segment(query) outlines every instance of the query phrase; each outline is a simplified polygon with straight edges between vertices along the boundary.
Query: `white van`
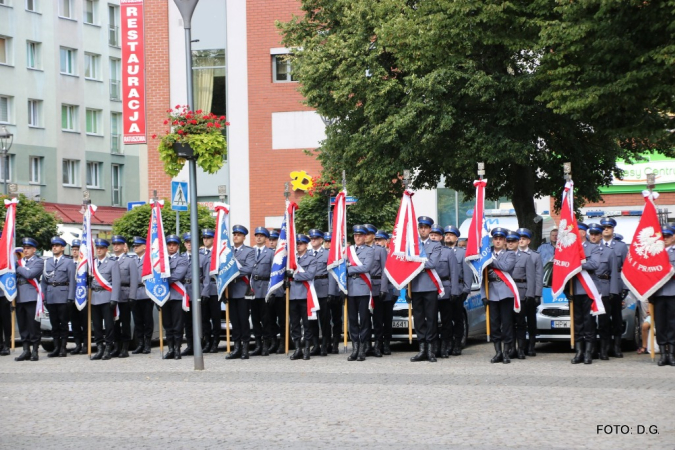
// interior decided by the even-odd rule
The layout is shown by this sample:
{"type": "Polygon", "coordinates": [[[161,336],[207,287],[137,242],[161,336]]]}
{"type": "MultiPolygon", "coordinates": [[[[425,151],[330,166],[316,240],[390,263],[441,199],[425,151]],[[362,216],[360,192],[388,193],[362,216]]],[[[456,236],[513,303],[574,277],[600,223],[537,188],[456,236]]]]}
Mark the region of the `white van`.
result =
{"type": "MultiPolygon", "coordinates": [[[[630,246],[643,212],[643,208],[632,210],[592,210],[584,208],[582,211],[583,221],[588,224],[591,223],[600,223],[600,220],[605,217],[611,217],[618,223],[614,230],[615,234],[620,234],[623,238],[623,242],[630,246]]],[[[668,222],[668,210],[663,210],[659,209],[659,219],[662,225],[668,222]]]]}

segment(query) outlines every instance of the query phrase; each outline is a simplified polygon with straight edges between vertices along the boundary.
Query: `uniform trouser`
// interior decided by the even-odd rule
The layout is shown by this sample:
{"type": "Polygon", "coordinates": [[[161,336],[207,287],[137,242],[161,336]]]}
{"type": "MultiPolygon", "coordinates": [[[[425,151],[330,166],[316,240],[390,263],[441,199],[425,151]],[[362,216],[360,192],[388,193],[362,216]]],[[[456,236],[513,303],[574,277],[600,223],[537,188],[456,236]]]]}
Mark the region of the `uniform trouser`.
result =
{"type": "Polygon", "coordinates": [[[286,308],[286,299],[285,295],[283,296],[275,296],[273,304],[274,314],[272,319],[273,329],[273,334],[275,335],[279,334],[280,339],[285,339],[285,334],[287,317],[286,308]]]}
{"type": "Polygon", "coordinates": [[[317,337],[321,336],[330,338],[331,333],[330,320],[330,312],[327,305],[328,301],[326,297],[322,298],[318,298],[319,307],[321,308],[317,312],[317,320],[310,320],[310,327],[312,327],[312,332],[313,336],[317,337]]]}
{"type": "Polygon", "coordinates": [[[262,338],[269,339],[272,337],[272,318],[268,309],[267,304],[264,298],[256,298],[252,300],[248,300],[251,302],[251,311],[252,331],[255,338],[258,339],[262,338]]]}
{"type": "Polygon", "coordinates": [[[605,310],[605,314],[602,314],[597,317],[597,332],[600,338],[600,339],[607,340],[611,339],[612,333],[612,315],[613,303],[612,305],[611,297],[603,296],[602,301],[605,310]]]}
{"type": "Polygon", "coordinates": [[[251,301],[244,298],[228,299],[230,320],[232,325],[232,338],[234,342],[249,342],[251,335],[251,329],[249,321],[250,307],[251,301]]]}
{"type": "Polygon", "coordinates": [[[185,338],[189,347],[193,347],[193,335],[192,312],[192,301],[190,310],[182,312],[185,338]]]}
{"type": "Polygon", "coordinates": [[[497,301],[489,301],[490,315],[490,323],[491,341],[496,342],[503,342],[506,344],[512,344],[514,340],[514,329],[513,318],[514,298],[510,297],[497,301]]]}
{"type": "Polygon", "coordinates": [[[313,326],[311,325],[307,315],[307,301],[303,299],[289,300],[290,329],[291,340],[298,340],[302,338],[301,325],[302,323],[302,330],[304,330],[304,338],[306,342],[314,338],[313,330],[313,326]]]}
{"type": "Polygon", "coordinates": [[[133,313],[134,315],[134,334],[140,343],[143,338],[150,340],[152,337],[154,330],[154,323],[153,310],[154,302],[149,299],[138,299],[134,301],[133,313]]]}
{"type": "Polygon", "coordinates": [[[535,300],[533,299],[526,300],[524,296],[521,296],[521,311],[515,314],[515,326],[517,339],[526,339],[526,332],[529,333],[529,337],[532,338],[536,337],[536,312],[537,306],[535,300]]]}
{"type": "MultiPolygon", "coordinates": [[[[217,296],[215,295],[207,298],[202,298],[202,322],[203,334],[205,338],[211,338],[216,341],[220,341],[221,323],[221,304],[217,296]]],[[[230,316],[232,321],[232,307],[230,304],[230,316]]]]}
{"type": "Polygon", "coordinates": [[[60,303],[58,304],[52,303],[50,304],[46,304],[52,329],[52,336],[56,339],[65,339],[67,340],[69,332],[68,326],[69,306],[67,303],[60,303]]]}
{"type": "Polygon", "coordinates": [[[4,297],[0,297],[0,348],[5,347],[11,347],[11,336],[12,332],[11,327],[11,303],[4,297]]]}
{"type": "Polygon", "coordinates": [[[94,335],[94,341],[97,345],[101,345],[104,341],[108,345],[112,345],[114,336],[114,311],[111,307],[110,302],[98,305],[92,305],[92,328],[94,335]]]}
{"type": "Polygon", "coordinates": [[[396,302],[396,298],[392,296],[388,295],[388,300],[383,301],[383,337],[385,341],[389,341],[392,339],[393,331],[393,315],[394,307],[396,302]]]}
{"type": "Polygon", "coordinates": [[[573,295],[574,317],[574,330],[575,342],[579,342],[583,341],[590,342],[594,342],[596,335],[596,323],[595,318],[591,314],[591,308],[592,300],[586,295],[573,295]]]}
{"type": "Polygon", "coordinates": [[[343,305],[342,296],[338,295],[335,300],[329,301],[327,306],[330,313],[330,319],[332,327],[332,338],[337,340],[341,339],[343,330],[343,305]]]}
{"type": "Polygon", "coordinates": [[[131,331],[131,317],[132,303],[128,300],[127,302],[118,302],[119,314],[119,318],[115,321],[114,332],[114,338],[115,342],[130,342],[132,338],[131,331]]]}
{"type": "Polygon", "coordinates": [[[69,306],[70,312],[70,319],[74,341],[84,343],[88,339],[89,319],[88,309],[89,307],[89,302],[87,302],[82,310],[78,310],[75,301],[69,306]]]}
{"type": "Polygon", "coordinates": [[[659,346],[669,345],[674,346],[675,344],[675,296],[662,296],[653,298],[654,306],[654,320],[656,335],[656,340],[659,346]]]}
{"type": "MultiPolygon", "coordinates": [[[[373,299],[374,305],[372,316],[372,328],[375,341],[382,341],[384,332],[384,302],[380,295],[374,295],[373,299]]],[[[379,285],[377,289],[373,288],[373,292],[379,292],[379,285]]]]}
{"type": "Polygon", "coordinates": [[[283,299],[272,296],[268,301],[264,301],[264,318],[266,319],[263,323],[263,329],[265,326],[268,333],[268,338],[275,338],[279,332],[280,328],[277,324],[277,320],[276,303],[286,301],[283,299]]]}
{"type": "MultiPolygon", "coordinates": [[[[611,324],[610,329],[611,333],[614,338],[619,337],[623,335],[623,328],[622,305],[623,301],[620,295],[611,295],[608,303],[612,306],[610,307],[611,311],[610,316],[611,324]]],[[[607,307],[607,301],[603,304],[607,307]]]]}
{"type": "Polygon", "coordinates": [[[350,337],[353,342],[365,343],[369,341],[371,336],[371,321],[369,307],[370,296],[347,296],[348,308],[348,322],[350,337]]]}
{"type": "Polygon", "coordinates": [[[418,342],[423,342],[432,343],[438,336],[438,291],[430,291],[428,292],[412,292],[412,306],[415,330],[418,342]]]}
{"type": "Polygon", "coordinates": [[[442,341],[450,341],[453,335],[452,333],[454,328],[452,321],[451,304],[451,298],[445,299],[438,299],[438,308],[440,315],[441,325],[440,336],[442,341]]]}
{"type": "Polygon", "coordinates": [[[168,300],[162,308],[162,319],[167,339],[168,345],[180,345],[182,341],[183,319],[182,300],[168,300]]]}
{"type": "Polygon", "coordinates": [[[16,305],[16,316],[22,343],[39,343],[41,338],[40,322],[35,320],[36,307],[37,301],[30,302],[18,303],[16,305]]]}

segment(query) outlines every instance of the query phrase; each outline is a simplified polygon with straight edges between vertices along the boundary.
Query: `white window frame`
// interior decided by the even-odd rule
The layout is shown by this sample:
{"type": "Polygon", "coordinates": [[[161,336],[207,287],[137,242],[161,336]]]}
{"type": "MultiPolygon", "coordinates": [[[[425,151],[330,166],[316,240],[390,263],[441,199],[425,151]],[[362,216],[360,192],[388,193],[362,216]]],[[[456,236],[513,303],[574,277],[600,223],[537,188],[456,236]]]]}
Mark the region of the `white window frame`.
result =
{"type": "Polygon", "coordinates": [[[74,13],[74,9],[73,0],[58,0],[58,10],[59,17],[72,20],[76,20],[74,13]]]}
{"type": "Polygon", "coordinates": [[[29,156],[29,184],[38,185],[42,184],[42,169],[43,157],[37,156],[29,156]]]}
{"type": "Polygon", "coordinates": [[[27,105],[28,103],[28,126],[34,128],[43,128],[42,113],[43,101],[35,99],[29,99],[27,105]]]}
{"type": "Polygon", "coordinates": [[[62,185],[68,187],[79,187],[79,160],[62,159],[62,185]],[[63,179],[66,172],[69,176],[67,182],[63,179]]]}
{"type": "Polygon", "coordinates": [[[98,18],[98,0],[83,0],[83,23],[91,25],[99,25],[98,18]],[[91,15],[92,16],[91,21],[88,20],[87,15],[88,14],[87,9],[87,4],[91,4],[92,8],[91,15]]]}
{"type": "Polygon", "coordinates": [[[85,57],[84,72],[85,79],[99,81],[101,80],[101,71],[100,67],[101,55],[96,54],[92,53],[85,53],[85,57]],[[89,74],[86,73],[89,71],[89,74]]]}
{"type": "Polygon", "coordinates": [[[31,12],[39,13],[39,0],[25,0],[25,10],[31,12]]]}
{"type": "Polygon", "coordinates": [[[74,105],[62,104],[61,115],[61,121],[62,131],[71,132],[78,132],[78,106],[74,105]],[[64,129],[64,114],[67,114],[66,126],[64,129]]]}
{"type": "Polygon", "coordinates": [[[87,188],[101,188],[101,173],[102,163],[93,161],[87,161],[86,166],[86,184],[87,188]]]}
{"type": "Polygon", "coordinates": [[[110,4],[108,6],[108,40],[109,46],[120,48],[120,35],[119,31],[120,27],[120,10],[119,6],[110,4]]]}
{"type": "Polygon", "coordinates": [[[111,164],[111,206],[121,206],[122,202],[122,189],[123,185],[122,181],[123,165],[117,164],[111,164]],[[114,184],[115,178],[115,171],[117,171],[117,178],[118,184],[116,188],[114,184]],[[116,197],[118,197],[116,202],[116,197]]]}
{"type": "Polygon", "coordinates": [[[0,124],[11,124],[13,118],[12,111],[13,101],[13,97],[4,95],[0,95],[0,124]]]}
{"type": "Polygon", "coordinates": [[[77,50],[72,48],[64,47],[60,47],[60,58],[59,62],[60,66],[60,73],[64,75],[77,76],[77,50]],[[65,69],[71,71],[64,71],[64,61],[66,66],[65,69]],[[65,53],[66,59],[64,60],[64,55],[65,53]]]}
{"type": "Polygon", "coordinates": [[[28,69],[37,70],[42,70],[41,57],[41,43],[33,41],[26,41],[26,65],[28,69]],[[32,65],[30,64],[32,60],[32,65]]]}
{"type": "Polygon", "coordinates": [[[87,135],[103,136],[102,122],[101,118],[102,114],[101,110],[86,108],[85,126],[85,130],[87,135]],[[93,125],[90,129],[90,124],[93,125]],[[91,115],[91,120],[89,119],[91,115]]]}
{"type": "Polygon", "coordinates": [[[111,154],[123,154],[122,135],[122,124],[123,118],[122,113],[116,112],[111,112],[110,130],[111,148],[111,154]]]}
{"type": "Polygon", "coordinates": [[[117,58],[109,58],[110,92],[110,99],[116,101],[121,101],[121,59],[117,58]]]}
{"type": "Polygon", "coordinates": [[[9,36],[4,35],[0,35],[0,46],[4,47],[3,51],[4,55],[4,61],[0,59],[0,65],[4,65],[11,66],[13,65],[13,47],[12,49],[13,38],[9,36]]]}
{"type": "Polygon", "coordinates": [[[13,179],[14,163],[14,155],[8,153],[7,158],[0,156],[0,183],[11,183],[13,179]],[[6,180],[4,179],[5,175],[5,164],[6,160],[8,163],[8,179],[6,180]]]}

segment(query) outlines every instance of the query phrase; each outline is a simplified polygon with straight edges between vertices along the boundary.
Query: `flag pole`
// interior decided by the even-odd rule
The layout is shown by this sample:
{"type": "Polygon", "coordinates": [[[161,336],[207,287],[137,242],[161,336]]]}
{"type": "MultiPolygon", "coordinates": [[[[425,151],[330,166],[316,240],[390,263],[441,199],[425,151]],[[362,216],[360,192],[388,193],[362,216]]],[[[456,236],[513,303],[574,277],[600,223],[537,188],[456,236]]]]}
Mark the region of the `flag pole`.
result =
{"type": "MultiPolygon", "coordinates": [[[[344,297],[343,310],[343,343],[344,353],[347,353],[348,329],[348,304],[347,293],[344,297]]],[[[344,241],[343,249],[346,249],[347,218],[346,202],[345,204],[343,228],[344,232],[342,237],[344,241]]],[[[342,189],[346,194],[346,172],[344,169],[342,172],[342,189]]],[[[344,285],[347,289],[348,284],[344,285]]]]}
{"type": "MultiPolygon", "coordinates": [[[[486,330],[487,342],[490,342],[490,338],[491,332],[490,326],[489,287],[489,282],[487,274],[487,268],[484,269],[482,278],[485,287],[485,291],[487,303],[485,306],[486,330]]],[[[483,180],[485,173],[485,162],[477,162],[477,175],[479,176],[479,180],[483,180]]],[[[481,223],[481,229],[484,227],[481,223]]]]}
{"type": "Polygon", "coordinates": [[[229,304],[228,300],[229,298],[229,286],[226,286],[225,291],[226,303],[225,301],[226,323],[226,340],[227,352],[230,353],[230,325],[229,308],[229,304]]]}
{"type": "MultiPolygon", "coordinates": [[[[15,341],[16,307],[16,299],[12,300],[10,308],[11,326],[11,341],[10,345],[11,351],[13,354],[15,350],[15,341]]],[[[12,193],[11,197],[16,199],[16,187],[15,183],[10,185],[10,190],[12,193]]],[[[15,220],[14,230],[16,230],[16,215],[15,220]]],[[[15,235],[15,241],[16,239],[16,231],[14,231],[15,235]]],[[[10,258],[16,256],[14,255],[10,255],[10,258]]]]}
{"type": "MultiPolygon", "coordinates": [[[[572,349],[576,348],[575,347],[574,325],[574,321],[573,286],[573,280],[570,280],[570,298],[568,302],[570,314],[570,344],[572,349]]],[[[571,162],[567,162],[563,164],[564,177],[565,183],[572,181],[571,168],[571,162]]],[[[574,211],[571,211],[571,214],[574,214],[574,211]]],[[[554,252],[555,255],[555,249],[554,252]]]]}
{"type": "MultiPolygon", "coordinates": [[[[656,323],[654,314],[655,312],[653,303],[649,302],[649,312],[651,317],[650,338],[650,355],[653,363],[655,359],[655,323],[656,323]]],[[[646,174],[647,182],[647,187],[650,194],[650,199],[654,186],[655,188],[655,175],[654,172],[646,174]]],[[[661,352],[665,351],[665,349],[660,349],[661,352]]]]}
{"type": "MultiPolygon", "coordinates": [[[[160,355],[161,360],[162,359],[164,358],[163,345],[163,325],[162,308],[158,307],[159,332],[160,355]]],[[[157,190],[153,190],[153,199],[156,204],[158,201],[157,190]]]]}
{"type": "MultiPolygon", "coordinates": [[[[409,344],[412,344],[413,340],[413,329],[412,306],[412,300],[411,283],[408,283],[407,288],[407,294],[411,300],[408,304],[408,324],[409,344]]],[[[410,176],[410,170],[403,170],[403,178],[402,182],[404,189],[404,193],[408,188],[410,181],[409,182],[410,176]]]]}
{"type": "MultiPolygon", "coordinates": [[[[87,272],[88,281],[87,286],[87,305],[86,303],[87,311],[87,348],[88,356],[91,360],[92,346],[92,328],[91,305],[91,278],[87,272]]],[[[89,245],[93,240],[93,236],[90,235],[91,231],[91,227],[90,226],[87,235],[88,242],[86,242],[88,255],[87,256],[87,265],[88,263],[87,271],[88,273],[92,263],[93,252],[89,245]]],[[[83,206],[86,215],[88,213],[87,209],[91,203],[89,190],[83,190],[83,206]]]]}
{"type": "MultiPolygon", "coordinates": [[[[290,299],[290,281],[285,282],[285,353],[287,356],[289,352],[290,316],[289,318],[290,299]]],[[[290,196],[289,184],[287,181],[284,185],[284,189],[285,205],[288,200],[290,196]]],[[[286,234],[286,242],[287,262],[290,255],[288,255],[288,231],[286,234]]],[[[284,274],[285,281],[286,281],[286,274],[284,274]]],[[[288,228],[288,223],[286,225],[288,228]]]]}

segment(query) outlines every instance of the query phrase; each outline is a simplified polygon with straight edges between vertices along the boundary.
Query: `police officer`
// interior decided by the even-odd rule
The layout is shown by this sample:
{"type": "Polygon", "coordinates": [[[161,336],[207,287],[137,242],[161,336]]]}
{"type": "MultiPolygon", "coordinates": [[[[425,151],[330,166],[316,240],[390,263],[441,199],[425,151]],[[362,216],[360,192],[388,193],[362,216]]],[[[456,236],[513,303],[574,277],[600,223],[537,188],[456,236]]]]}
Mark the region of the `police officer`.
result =
{"type": "Polygon", "coordinates": [[[12,305],[5,295],[3,290],[0,290],[0,356],[7,356],[10,354],[11,340],[11,323],[12,305]]]}
{"type": "MultiPolygon", "coordinates": [[[[189,297],[192,299],[192,287],[193,283],[192,274],[191,234],[189,232],[183,234],[182,238],[186,251],[182,256],[187,260],[187,268],[185,278],[185,288],[189,297]]],[[[189,356],[194,354],[193,341],[192,305],[188,311],[183,311],[183,319],[186,343],[186,349],[181,352],[181,356],[189,356]]],[[[198,257],[197,266],[200,279],[196,283],[201,287],[202,277],[202,269],[200,261],[202,260],[202,253],[198,253],[198,257]]]]}
{"type": "MultiPolygon", "coordinates": [[[[461,294],[461,290],[458,281],[458,263],[454,253],[449,247],[441,246],[441,251],[436,270],[443,286],[444,290],[443,295],[439,296],[438,305],[441,318],[441,346],[439,356],[443,358],[448,358],[450,354],[449,348],[451,344],[453,328],[451,306],[451,299],[461,294]]],[[[431,226],[430,238],[434,241],[439,242],[443,239],[443,229],[436,225],[431,226]]]]}
{"type": "Polygon", "coordinates": [[[181,350],[183,330],[183,312],[182,308],[183,294],[179,292],[175,283],[179,282],[183,284],[186,276],[188,265],[187,259],[179,253],[181,243],[181,239],[176,235],[172,234],[165,237],[169,257],[170,275],[167,281],[169,284],[169,298],[162,308],[163,322],[165,330],[168,347],[168,352],[164,355],[164,359],[181,359],[181,350]]]}
{"type": "Polygon", "coordinates": [[[332,235],[333,234],[329,232],[325,232],[327,233],[324,233],[324,243],[323,245],[326,250],[329,250],[331,245],[332,235]]]}
{"type": "Polygon", "coordinates": [[[540,255],[541,260],[543,265],[550,261],[554,258],[555,248],[557,244],[558,229],[551,229],[549,236],[549,242],[545,242],[541,244],[537,250],[540,255]]]}
{"type": "Polygon", "coordinates": [[[331,329],[330,324],[330,312],[328,306],[328,279],[329,275],[327,269],[328,251],[323,248],[324,235],[323,231],[316,229],[309,229],[309,235],[311,248],[307,251],[315,258],[316,266],[316,271],[314,279],[314,285],[318,298],[320,308],[318,312],[318,320],[310,322],[310,326],[314,328],[312,332],[313,340],[313,347],[310,353],[311,356],[327,356],[328,349],[330,344],[331,329]],[[319,324],[321,329],[321,342],[319,345],[319,324]]]}
{"type": "Polygon", "coordinates": [[[134,332],[139,346],[131,354],[147,354],[151,353],[151,341],[154,330],[154,326],[153,307],[154,303],[147,294],[145,286],[142,280],[142,271],[144,259],[146,255],[146,239],[141,237],[134,237],[132,245],[137,258],[135,261],[137,264],[137,278],[138,282],[136,290],[136,294],[133,311],[134,321],[134,332]]]}
{"type": "MultiPolygon", "coordinates": [[[[600,341],[600,360],[608,360],[608,354],[612,331],[612,327],[611,318],[613,314],[614,303],[612,299],[618,296],[621,289],[616,255],[611,248],[601,244],[603,230],[602,226],[592,222],[589,226],[590,243],[597,245],[600,249],[600,264],[592,276],[598,290],[602,297],[602,301],[605,309],[605,314],[600,315],[598,318],[600,341]]],[[[619,316],[621,316],[621,303],[619,302],[618,306],[619,312],[619,316]]],[[[621,336],[619,333],[619,340],[621,336]]]]}
{"type": "MultiPolygon", "coordinates": [[[[654,314],[653,323],[655,327],[656,342],[661,350],[661,356],[658,362],[658,366],[663,366],[668,365],[675,366],[675,278],[670,278],[650,299],[650,303],[654,303],[654,314]]],[[[675,229],[667,226],[662,229],[662,233],[667,252],[671,265],[675,267],[675,237],[674,239],[675,229]]]]}
{"type": "MultiPolygon", "coordinates": [[[[71,354],[83,354],[87,353],[87,345],[83,345],[88,338],[89,316],[88,308],[90,307],[88,300],[80,311],[75,302],[70,303],[68,307],[73,338],[76,346],[68,352],[71,354]]],[[[69,282],[77,288],[77,269],[80,258],[80,250],[81,242],[78,238],[71,242],[71,254],[72,258],[71,262],[74,268],[73,273],[73,277],[69,282]]]]}
{"type": "MultiPolygon", "coordinates": [[[[450,225],[444,228],[444,245],[452,251],[457,261],[458,276],[457,285],[460,293],[452,296],[450,300],[450,321],[452,325],[452,333],[453,339],[450,344],[448,350],[449,354],[456,356],[461,355],[465,328],[464,311],[464,302],[467,298],[471,290],[473,275],[472,269],[465,260],[465,248],[459,247],[458,242],[461,232],[454,226],[450,225]]],[[[444,328],[446,323],[442,321],[444,328]]]]}
{"type": "MultiPolygon", "coordinates": [[[[343,311],[344,293],[342,293],[334,276],[329,273],[328,280],[328,305],[329,319],[332,326],[330,337],[332,335],[330,351],[333,354],[339,354],[339,344],[342,338],[343,322],[343,311]]],[[[331,233],[324,233],[324,249],[329,253],[331,244],[331,233]]]]}
{"type": "Polygon", "coordinates": [[[430,239],[431,228],[434,224],[433,219],[427,216],[419,216],[418,221],[418,229],[420,240],[424,247],[427,257],[423,270],[411,281],[411,289],[412,305],[415,328],[419,345],[419,352],[410,359],[414,362],[427,359],[431,362],[436,362],[435,350],[436,340],[438,336],[437,326],[438,318],[438,290],[428,271],[436,268],[441,254],[441,246],[439,242],[430,239]]]}
{"type": "Polygon", "coordinates": [[[364,361],[366,357],[367,344],[371,336],[371,322],[369,306],[371,295],[371,289],[364,278],[372,271],[373,250],[365,244],[366,228],[361,225],[353,225],[354,244],[349,251],[356,255],[357,259],[348,258],[347,272],[348,308],[349,331],[353,345],[352,354],[348,357],[348,361],[364,361]]]}
{"type": "MultiPolygon", "coordinates": [[[[519,246],[521,230],[527,230],[522,228],[517,231],[509,231],[506,236],[508,249],[515,252],[515,265],[511,274],[519,292],[520,302],[520,311],[515,314],[515,323],[517,346],[517,359],[526,359],[526,334],[531,320],[528,314],[528,309],[536,313],[536,267],[531,253],[520,249],[519,246]]],[[[514,352],[512,351],[509,357],[515,357],[514,352]]]]}
{"type": "Polygon", "coordinates": [[[22,239],[24,255],[18,262],[16,269],[17,285],[16,316],[24,352],[14,359],[20,361],[28,360],[33,361],[39,361],[38,350],[41,337],[40,322],[35,320],[39,279],[43,272],[44,265],[41,259],[35,254],[38,244],[35,239],[28,237],[22,239]],[[30,348],[32,343],[32,353],[30,348]]]}
{"type": "Polygon", "coordinates": [[[255,260],[252,271],[251,278],[251,283],[255,298],[251,302],[251,318],[256,346],[250,355],[255,356],[259,355],[268,356],[270,346],[274,345],[275,337],[272,333],[272,313],[265,300],[270,280],[271,268],[274,255],[274,250],[268,249],[268,239],[270,234],[266,227],[257,227],[254,231],[254,236],[256,244],[253,248],[255,260]]]}
{"type": "Polygon", "coordinates": [[[300,359],[301,355],[303,360],[310,360],[310,343],[313,339],[314,333],[314,327],[309,324],[307,308],[307,297],[308,293],[305,283],[313,280],[316,273],[317,264],[316,259],[306,250],[311,239],[303,234],[298,234],[296,238],[297,252],[297,264],[304,270],[288,271],[287,275],[290,283],[290,330],[295,349],[294,353],[290,357],[291,360],[295,360],[300,359]],[[304,336],[304,353],[301,349],[301,340],[304,336]],[[301,321],[304,334],[301,332],[301,321]]]}
{"type": "Polygon", "coordinates": [[[202,237],[204,245],[203,254],[203,258],[201,262],[203,280],[201,293],[202,307],[202,324],[204,340],[203,353],[217,353],[221,330],[221,305],[218,296],[217,286],[215,276],[210,275],[210,269],[212,253],[212,249],[215,233],[212,229],[202,229],[202,237]]]}
{"type": "Polygon", "coordinates": [[[521,312],[524,311],[526,322],[527,320],[527,331],[529,338],[526,354],[526,356],[536,356],[535,350],[537,326],[536,317],[537,307],[541,304],[541,300],[543,288],[543,272],[542,259],[539,253],[529,248],[532,236],[532,232],[526,228],[519,228],[516,232],[519,236],[518,251],[530,255],[533,261],[535,270],[535,292],[534,301],[526,301],[521,303],[521,312]]]}
{"type": "Polygon", "coordinates": [[[620,290],[618,294],[612,294],[609,299],[610,307],[606,314],[610,322],[610,331],[613,338],[613,356],[620,358],[624,357],[621,350],[621,338],[623,331],[622,303],[628,293],[627,288],[621,278],[622,267],[626,258],[628,251],[628,246],[621,240],[615,239],[615,234],[616,220],[612,218],[602,218],[600,222],[602,229],[602,240],[599,245],[612,249],[615,255],[617,262],[618,279],[620,290]]]}
{"type": "Polygon", "coordinates": [[[367,343],[366,356],[371,355],[378,357],[382,357],[382,346],[384,330],[384,300],[387,295],[386,276],[384,272],[387,256],[387,250],[380,246],[375,246],[375,240],[377,229],[373,224],[363,224],[366,229],[365,244],[372,249],[372,261],[370,274],[371,278],[373,300],[374,306],[372,316],[372,326],[375,342],[375,346],[371,348],[369,337],[367,343]],[[384,290],[381,288],[384,284],[384,290]]]}
{"type": "Polygon", "coordinates": [[[233,240],[233,245],[232,250],[235,258],[239,264],[239,276],[229,284],[229,298],[226,300],[229,302],[232,336],[234,343],[234,349],[225,359],[233,359],[238,358],[245,359],[249,359],[249,345],[251,336],[251,332],[249,320],[250,310],[250,301],[246,297],[251,290],[250,281],[245,280],[251,276],[255,262],[255,256],[252,248],[244,244],[244,240],[248,232],[247,228],[241,225],[234,225],[232,229],[233,240]]]}
{"type": "Polygon", "coordinates": [[[128,348],[132,338],[131,329],[131,312],[133,303],[136,297],[138,282],[138,267],[135,254],[132,256],[126,253],[127,241],[122,235],[114,235],[112,239],[113,251],[114,255],[110,258],[117,261],[120,273],[120,292],[118,300],[119,318],[115,321],[114,340],[115,338],[114,347],[110,356],[124,358],[129,357],[128,348]]]}
{"type": "MultiPolygon", "coordinates": [[[[271,322],[271,333],[274,338],[279,334],[279,340],[273,338],[273,344],[269,348],[270,353],[284,354],[285,350],[286,306],[285,300],[286,296],[286,288],[284,283],[284,286],[275,290],[267,301],[266,304],[271,322]]],[[[279,235],[279,230],[273,229],[270,233],[269,241],[268,245],[270,249],[274,253],[278,243],[279,235]]]]}
{"type": "MultiPolygon", "coordinates": [[[[383,341],[382,352],[383,355],[391,355],[391,349],[390,345],[393,332],[393,311],[399,295],[399,292],[394,285],[390,283],[388,277],[383,273],[380,289],[380,297],[383,299],[382,304],[382,337],[383,341]]],[[[388,250],[388,243],[389,237],[388,233],[382,230],[378,230],[375,235],[375,245],[384,248],[386,253],[388,250]]]]}
{"type": "Polygon", "coordinates": [[[45,260],[41,285],[44,301],[48,311],[51,325],[54,345],[54,350],[47,355],[48,357],[67,356],[66,348],[69,334],[68,323],[68,310],[75,297],[75,285],[70,281],[74,279],[74,267],[70,259],[65,257],[64,252],[66,241],[59,237],[52,237],[51,242],[53,257],[45,260]]]}
{"type": "Polygon", "coordinates": [[[498,227],[492,230],[492,255],[487,272],[487,280],[484,279],[481,288],[482,299],[485,304],[489,303],[491,339],[495,348],[495,356],[491,359],[491,363],[502,362],[506,364],[510,363],[510,350],[514,340],[513,325],[514,294],[502,280],[494,270],[495,269],[508,273],[512,272],[516,263],[515,252],[506,250],[506,237],[508,230],[498,227]],[[487,282],[488,292],[484,289],[487,282]]]}
{"type": "Polygon", "coordinates": [[[118,262],[107,256],[110,243],[104,239],[95,239],[96,258],[93,263],[96,271],[92,278],[91,287],[92,326],[94,334],[94,339],[97,346],[97,353],[90,358],[94,360],[110,360],[114,338],[114,318],[120,293],[120,276],[118,262]],[[101,276],[101,282],[98,281],[101,276]]]}

